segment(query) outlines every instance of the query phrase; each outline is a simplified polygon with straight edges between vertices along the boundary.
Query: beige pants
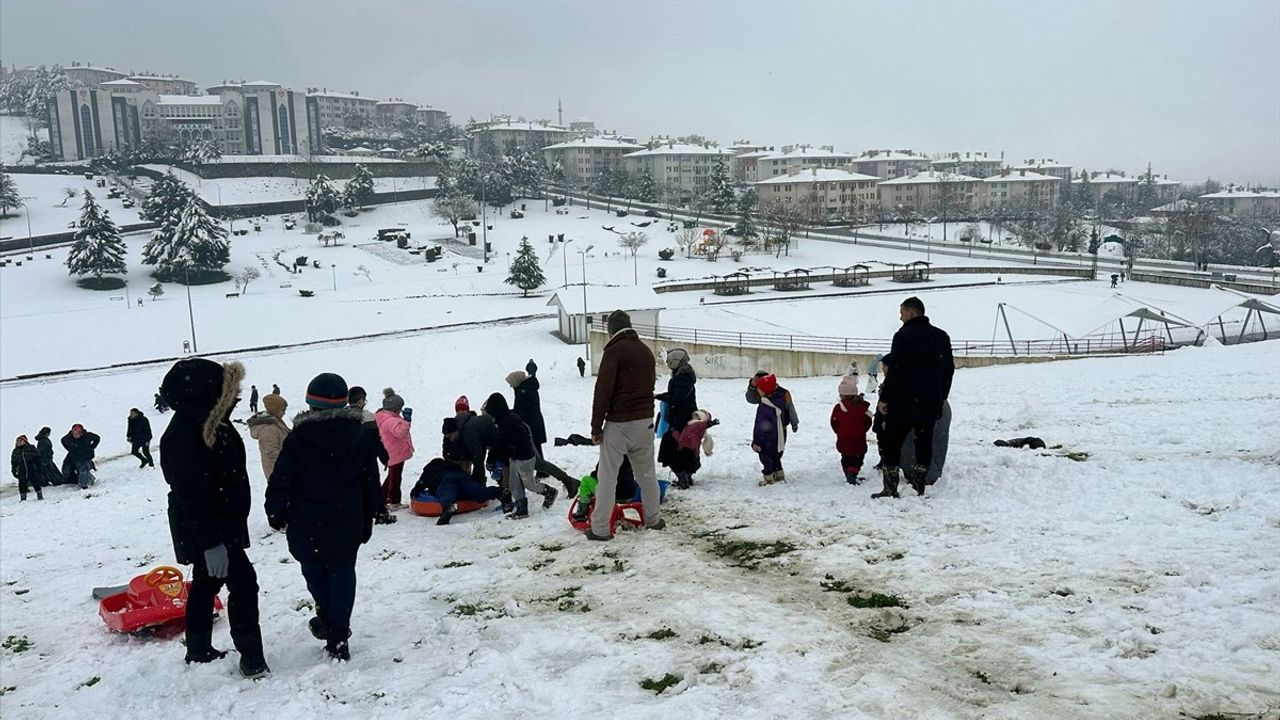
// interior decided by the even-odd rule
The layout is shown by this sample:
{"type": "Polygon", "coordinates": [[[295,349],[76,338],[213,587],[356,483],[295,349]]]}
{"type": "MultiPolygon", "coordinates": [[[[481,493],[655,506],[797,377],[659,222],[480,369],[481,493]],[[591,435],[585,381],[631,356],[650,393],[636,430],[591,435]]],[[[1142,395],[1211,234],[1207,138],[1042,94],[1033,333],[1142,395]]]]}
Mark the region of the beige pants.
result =
{"type": "Polygon", "coordinates": [[[660,520],[660,495],[655,470],[654,444],[655,440],[652,420],[643,419],[618,423],[605,421],[601,446],[595,504],[591,519],[592,532],[597,535],[610,535],[609,524],[616,499],[617,478],[624,457],[629,458],[642,499],[645,521],[648,526],[660,520]]]}

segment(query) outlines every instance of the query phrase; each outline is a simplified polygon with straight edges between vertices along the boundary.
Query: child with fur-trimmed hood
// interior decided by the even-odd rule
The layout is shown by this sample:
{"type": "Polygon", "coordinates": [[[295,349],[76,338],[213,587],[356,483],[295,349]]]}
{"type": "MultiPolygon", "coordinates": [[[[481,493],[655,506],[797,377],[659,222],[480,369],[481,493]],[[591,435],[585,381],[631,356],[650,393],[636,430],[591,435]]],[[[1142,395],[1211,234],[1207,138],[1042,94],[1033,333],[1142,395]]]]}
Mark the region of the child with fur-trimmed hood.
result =
{"type": "Polygon", "coordinates": [[[714,449],[714,441],[707,431],[719,423],[704,408],[693,411],[688,421],[681,430],[672,430],[671,432],[676,443],[676,451],[669,467],[677,475],[677,488],[686,489],[693,485],[693,475],[701,468],[701,455],[711,456],[714,449]]]}

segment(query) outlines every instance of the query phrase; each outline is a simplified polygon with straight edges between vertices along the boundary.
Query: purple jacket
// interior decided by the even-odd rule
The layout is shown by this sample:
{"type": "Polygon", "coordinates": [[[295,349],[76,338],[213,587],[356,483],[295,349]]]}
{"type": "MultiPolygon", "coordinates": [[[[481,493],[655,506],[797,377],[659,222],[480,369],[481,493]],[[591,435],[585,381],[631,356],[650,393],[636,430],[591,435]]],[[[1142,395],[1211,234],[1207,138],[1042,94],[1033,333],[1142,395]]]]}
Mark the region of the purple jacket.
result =
{"type": "Polygon", "coordinates": [[[792,403],[789,391],[780,386],[769,396],[761,397],[756,416],[753,434],[752,444],[764,451],[784,452],[787,434],[787,427],[793,423],[791,412],[792,403]]]}

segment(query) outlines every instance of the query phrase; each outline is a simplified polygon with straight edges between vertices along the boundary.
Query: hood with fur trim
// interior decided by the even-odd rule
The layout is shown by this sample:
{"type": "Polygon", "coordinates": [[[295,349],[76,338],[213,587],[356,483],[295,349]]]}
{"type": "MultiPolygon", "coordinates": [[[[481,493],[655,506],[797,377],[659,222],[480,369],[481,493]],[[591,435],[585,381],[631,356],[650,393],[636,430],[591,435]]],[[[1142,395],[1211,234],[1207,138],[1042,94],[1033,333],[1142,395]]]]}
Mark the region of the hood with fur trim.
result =
{"type": "Polygon", "coordinates": [[[219,364],[203,358],[194,358],[177,362],[165,376],[161,389],[162,397],[176,413],[200,423],[202,440],[208,448],[213,448],[216,442],[218,425],[227,420],[240,395],[241,383],[245,374],[244,366],[238,362],[219,364]]]}

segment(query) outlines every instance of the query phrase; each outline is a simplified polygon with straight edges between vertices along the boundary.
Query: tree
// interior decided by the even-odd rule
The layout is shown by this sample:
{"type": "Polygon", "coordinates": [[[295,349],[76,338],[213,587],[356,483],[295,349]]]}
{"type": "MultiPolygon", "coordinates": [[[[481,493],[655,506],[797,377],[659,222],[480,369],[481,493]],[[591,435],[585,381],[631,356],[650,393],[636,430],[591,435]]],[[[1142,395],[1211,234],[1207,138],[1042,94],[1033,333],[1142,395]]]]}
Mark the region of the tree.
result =
{"type": "Polygon", "coordinates": [[[71,275],[93,276],[95,286],[101,287],[103,275],[117,275],[126,273],[125,255],[126,246],[108,212],[96,203],[91,193],[85,189],[83,207],[72,247],[65,262],[71,275]]]}
{"type": "Polygon", "coordinates": [[[246,293],[251,282],[261,277],[261,272],[255,267],[249,266],[242,269],[235,277],[236,284],[241,293],[246,293]]]}
{"type": "Polygon", "coordinates": [[[521,242],[516,255],[512,262],[509,276],[504,282],[522,289],[523,297],[527,297],[529,291],[540,287],[546,283],[546,279],[540,267],[537,254],[532,246],[525,237],[521,242]]]}
{"type": "Polygon", "coordinates": [[[693,228],[683,228],[677,232],[675,240],[678,246],[683,248],[686,258],[690,256],[692,246],[697,242],[698,236],[697,230],[693,228]]]}
{"type": "Polygon", "coordinates": [[[480,211],[475,201],[465,194],[455,190],[436,196],[432,206],[434,213],[444,218],[451,223],[455,231],[455,239],[460,235],[460,224],[464,218],[473,217],[480,211]]]}
{"type": "Polygon", "coordinates": [[[339,202],[339,195],[328,178],[323,174],[319,174],[312,182],[306,194],[306,208],[310,222],[321,222],[336,212],[339,202]]]}
{"type": "Polygon", "coordinates": [[[142,201],[140,214],[144,220],[163,224],[168,219],[175,216],[185,208],[193,194],[190,188],[171,173],[167,173],[153,184],[146,198],[142,201]]]}
{"type": "Polygon", "coordinates": [[[775,257],[779,256],[785,251],[789,256],[789,248],[794,235],[804,226],[807,220],[808,210],[799,203],[786,203],[779,200],[774,200],[767,205],[762,215],[772,230],[767,241],[776,247],[775,257]]]}
{"type": "Polygon", "coordinates": [[[10,209],[15,209],[23,205],[22,200],[12,176],[0,168],[0,217],[8,217],[10,209]]]}
{"type": "Polygon", "coordinates": [[[730,212],[734,207],[736,198],[726,161],[721,156],[713,166],[706,195],[707,203],[713,212],[724,214],[730,212]]]}
{"type": "Polygon", "coordinates": [[[1091,183],[1090,176],[1086,170],[1081,170],[1079,182],[1073,183],[1074,187],[1073,193],[1069,185],[1067,194],[1071,197],[1072,204],[1082,213],[1093,210],[1095,205],[1091,183]]]}
{"type": "Polygon", "coordinates": [[[157,282],[152,287],[147,290],[148,294],[152,297],[153,301],[156,300],[164,294],[164,289],[161,283],[157,282]]]}
{"type": "Polygon", "coordinates": [[[1133,202],[1134,209],[1140,213],[1145,213],[1161,204],[1155,180],[1150,163],[1145,174],[1140,176],[1133,202]]]}
{"type": "Polygon", "coordinates": [[[374,191],[374,179],[371,173],[363,164],[358,164],[355,169],[353,175],[346,184],[344,191],[344,204],[351,208],[366,206],[372,198],[374,191]]]}
{"type": "Polygon", "coordinates": [[[636,231],[632,231],[619,236],[618,245],[629,250],[632,257],[635,258],[640,248],[647,244],[649,240],[647,233],[636,231]]]}
{"type": "Polygon", "coordinates": [[[657,183],[646,166],[636,178],[635,187],[635,195],[638,200],[645,203],[651,203],[657,200],[658,196],[658,192],[657,183]]]}
{"type": "Polygon", "coordinates": [[[758,236],[758,226],[755,220],[755,210],[758,203],[758,195],[755,189],[751,188],[742,193],[738,200],[739,219],[733,230],[733,234],[739,237],[741,243],[745,246],[754,238],[758,236]]]}
{"type": "Polygon", "coordinates": [[[189,272],[198,275],[219,271],[230,259],[226,228],[207,214],[197,198],[192,193],[183,208],[161,220],[161,227],[153,231],[151,239],[143,249],[143,264],[156,266],[156,277],[178,280],[184,279],[189,272]]]}
{"type": "Polygon", "coordinates": [[[193,166],[198,167],[211,162],[215,162],[220,159],[222,155],[220,147],[211,140],[203,139],[194,139],[181,146],[178,152],[180,161],[193,166]]]}

